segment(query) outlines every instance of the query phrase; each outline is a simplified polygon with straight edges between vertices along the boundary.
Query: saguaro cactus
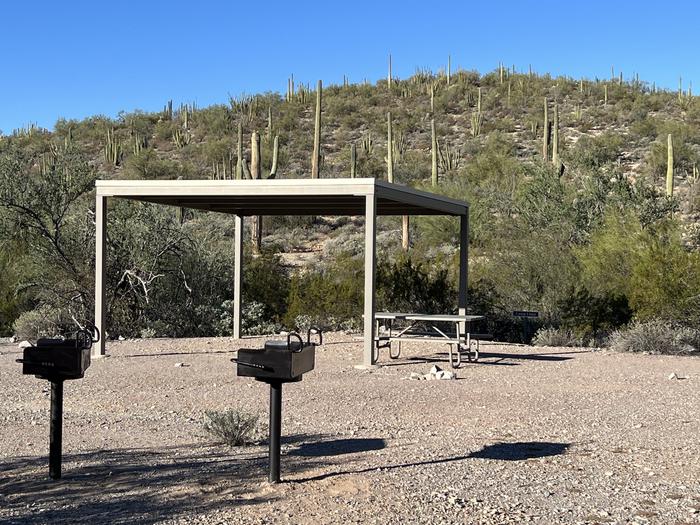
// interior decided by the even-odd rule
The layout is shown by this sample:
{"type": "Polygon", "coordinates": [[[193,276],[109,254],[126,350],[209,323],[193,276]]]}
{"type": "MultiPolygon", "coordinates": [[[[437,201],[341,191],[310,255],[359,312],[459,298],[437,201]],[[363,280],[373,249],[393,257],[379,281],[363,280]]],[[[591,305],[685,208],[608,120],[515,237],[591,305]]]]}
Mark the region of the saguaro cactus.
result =
{"type": "Polygon", "coordinates": [[[388,68],[387,85],[388,89],[391,89],[392,83],[393,82],[392,77],[392,58],[391,54],[389,54],[388,59],[388,68]]]}
{"type": "Polygon", "coordinates": [[[104,152],[105,161],[115,166],[118,166],[121,160],[121,143],[115,139],[114,134],[114,129],[112,128],[107,130],[107,139],[105,147],[104,152]]]}
{"type": "Polygon", "coordinates": [[[437,187],[438,183],[438,150],[436,133],[435,124],[435,120],[431,118],[431,181],[432,187],[437,187]]]}
{"type": "Polygon", "coordinates": [[[356,146],[353,142],[350,146],[350,175],[351,179],[356,177],[356,161],[357,157],[356,150],[356,146]]]}
{"type": "Polygon", "coordinates": [[[554,117],[552,129],[552,162],[554,166],[558,168],[560,163],[559,156],[559,116],[558,105],[555,101],[554,108],[554,117]]]}
{"type": "Polygon", "coordinates": [[[543,158],[546,163],[549,157],[548,153],[549,149],[549,131],[550,131],[548,115],[548,101],[546,97],[544,99],[544,110],[543,133],[543,139],[542,152],[543,158]]]}
{"type": "Polygon", "coordinates": [[[447,69],[447,73],[446,78],[448,87],[450,85],[451,77],[451,57],[452,56],[448,55],[447,69]]]}
{"type": "Polygon", "coordinates": [[[242,124],[239,120],[238,125],[237,148],[237,153],[236,174],[235,176],[237,180],[241,180],[243,175],[243,159],[242,136],[242,124]]]}
{"type": "Polygon", "coordinates": [[[392,117],[391,112],[387,112],[387,158],[386,156],[387,163],[387,178],[388,182],[392,183],[394,182],[393,171],[393,148],[392,125],[392,117]]]}
{"type": "MultiPolygon", "coordinates": [[[[256,130],[251,134],[251,159],[250,166],[251,178],[256,180],[261,178],[261,166],[260,143],[260,137],[256,130]]],[[[253,248],[256,253],[259,253],[261,247],[262,233],[262,216],[256,216],[252,218],[251,236],[253,244],[253,248]]]]}
{"type": "Polygon", "coordinates": [[[268,179],[273,179],[276,177],[278,164],[278,160],[279,140],[278,135],[275,135],[273,142],[272,158],[270,172],[268,179]]]}
{"type": "Polygon", "coordinates": [[[320,147],[321,109],[322,111],[322,81],[318,79],[317,88],[314,136],[314,142],[312,162],[311,178],[315,179],[319,178],[319,163],[321,154],[320,147]]]}
{"type": "Polygon", "coordinates": [[[674,188],[674,168],[673,145],[672,134],[668,134],[667,159],[666,189],[667,196],[671,197],[673,196],[674,188]]]}

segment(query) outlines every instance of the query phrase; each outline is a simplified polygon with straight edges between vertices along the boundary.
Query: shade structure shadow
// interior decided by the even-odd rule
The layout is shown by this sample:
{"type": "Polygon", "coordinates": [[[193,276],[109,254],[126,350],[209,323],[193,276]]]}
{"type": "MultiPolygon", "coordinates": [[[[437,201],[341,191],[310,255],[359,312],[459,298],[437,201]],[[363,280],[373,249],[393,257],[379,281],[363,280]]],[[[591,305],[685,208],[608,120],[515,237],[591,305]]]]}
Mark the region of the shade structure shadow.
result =
{"type": "Polygon", "coordinates": [[[294,456],[302,456],[315,457],[332,456],[371,451],[380,450],[386,447],[386,443],[383,439],[375,438],[358,438],[356,439],[341,439],[326,441],[303,443],[296,449],[289,452],[287,455],[294,456]]]}
{"type": "Polygon", "coordinates": [[[500,360],[505,359],[535,361],[540,361],[559,362],[574,359],[570,354],[582,354],[589,353],[588,349],[579,351],[560,352],[544,353],[517,353],[495,352],[480,352],[480,361],[483,359],[495,359],[500,360]]]}
{"type": "Polygon", "coordinates": [[[480,450],[469,454],[468,458],[475,458],[508,461],[519,461],[558,455],[563,454],[569,447],[569,443],[543,442],[503,442],[485,446],[480,450]]]}
{"type": "Polygon", "coordinates": [[[343,470],[324,473],[308,477],[294,479],[295,482],[317,481],[339,476],[351,474],[362,474],[379,470],[386,471],[416,467],[426,467],[436,465],[446,464],[474,459],[487,459],[503,461],[519,461],[563,454],[569,447],[570,443],[530,442],[515,442],[511,443],[500,443],[486,446],[480,450],[466,455],[458,455],[428,460],[376,466],[353,470],[343,470]]]}
{"type": "MultiPolygon", "coordinates": [[[[381,366],[391,367],[412,365],[419,364],[437,364],[442,366],[446,369],[451,369],[449,357],[447,353],[436,355],[443,355],[446,357],[432,357],[412,356],[403,358],[403,357],[393,360],[384,360],[381,362],[381,366]]],[[[477,362],[469,362],[465,356],[463,356],[461,366],[463,367],[480,364],[504,366],[519,366],[519,363],[507,362],[500,360],[489,362],[482,362],[481,360],[477,362]]]]}

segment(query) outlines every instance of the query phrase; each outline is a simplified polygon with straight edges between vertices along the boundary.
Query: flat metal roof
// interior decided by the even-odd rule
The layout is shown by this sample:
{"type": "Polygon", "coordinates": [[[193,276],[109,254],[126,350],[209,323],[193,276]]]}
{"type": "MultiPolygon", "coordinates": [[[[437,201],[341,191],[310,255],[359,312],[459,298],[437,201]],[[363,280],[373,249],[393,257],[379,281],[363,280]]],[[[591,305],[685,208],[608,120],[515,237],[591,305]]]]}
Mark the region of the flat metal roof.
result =
{"type": "Polygon", "coordinates": [[[365,215],[366,196],[376,195],[378,215],[468,215],[469,203],[396,184],[392,184],[372,178],[338,178],[332,179],[214,180],[96,180],[97,196],[123,198],[161,204],[234,214],[242,216],[264,215],[365,215]]]}

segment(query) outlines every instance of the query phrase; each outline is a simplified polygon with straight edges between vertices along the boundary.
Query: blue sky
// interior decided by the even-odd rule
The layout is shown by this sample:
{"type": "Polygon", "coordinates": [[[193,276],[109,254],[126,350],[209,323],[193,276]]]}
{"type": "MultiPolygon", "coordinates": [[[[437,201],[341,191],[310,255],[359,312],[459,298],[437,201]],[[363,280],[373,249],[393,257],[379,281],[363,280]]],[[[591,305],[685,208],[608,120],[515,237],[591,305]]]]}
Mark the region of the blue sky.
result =
{"type": "Polygon", "coordinates": [[[4,2],[0,11],[0,37],[3,75],[0,79],[0,130],[7,133],[32,121],[51,130],[58,117],[81,119],[98,113],[114,117],[119,111],[160,110],[169,98],[176,103],[195,101],[201,106],[228,101],[228,95],[285,90],[289,74],[304,82],[341,83],[344,73],[353,81],[384,79],[388,52],[392,54],[395,77],[408,77],[418,66],[439,70],[451,54],[453,67],[492,71],[500,61],[525,71],[530,63],[535,71],[592,78],[609,76],[611,66],[629,78],[636,72],[644,80],[677,90],[679,76],[700,88],[697,34],[700,2],[589,1],[413,2],[354,2],[233,2],[202,0],[195,2],[141,0],[104,2],[66,1],[4,2]]]}

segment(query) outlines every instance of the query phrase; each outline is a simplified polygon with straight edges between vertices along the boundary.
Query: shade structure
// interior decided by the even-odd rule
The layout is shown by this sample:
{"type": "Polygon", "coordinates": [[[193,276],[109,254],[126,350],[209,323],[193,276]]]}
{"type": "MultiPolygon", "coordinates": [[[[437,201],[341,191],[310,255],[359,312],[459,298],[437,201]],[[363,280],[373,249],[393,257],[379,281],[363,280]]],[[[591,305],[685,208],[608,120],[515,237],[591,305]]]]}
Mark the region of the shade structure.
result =
{"type": "MultiPolygon", "coordinates": [[[[95,324],[104,334],[105,316],[104,262],[107,213],[106,198],[123,198],[159,204],[232,214],[236,216],[236,230],[234,244],[234,337],[240,337],[242,239],[243,217],[262,215],[365,215],[364,364],[373,364],[375,296],[374,284],[376,241],[376,215],[444,215],[460,217],[460,274],[458,302],[461,314],[466,311],[468,262],[468,203],[427,192],[370,178],[349,179],[218,180],[104,180],[96,182],[96,241],[95,324]]],[[[94,348],[95,356],[105,355],[104,336],[94,348]]]]}
{"type": "Polygon", "coordinates": [[[246,216],[257,215],[365,215],[366,196],[375,194],[377,201],[376,215],[465,215],[468,211],[468,203],[430,193],[373,179],[297,179],[275,180],[180,180],[173,181],[115,180],[96,182],[98,196],[109,197],[119,197],[156,203],[246,216]]]}

